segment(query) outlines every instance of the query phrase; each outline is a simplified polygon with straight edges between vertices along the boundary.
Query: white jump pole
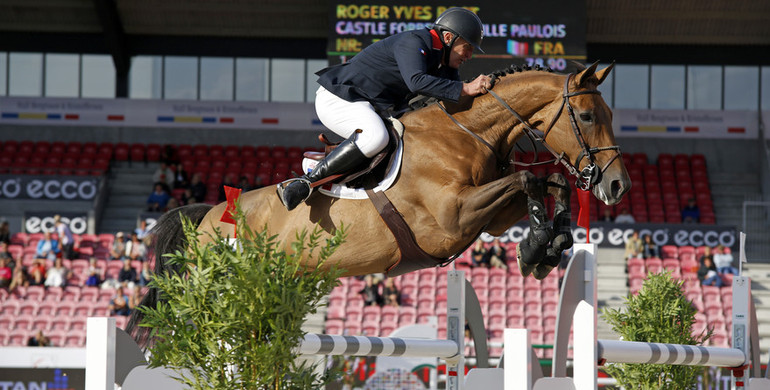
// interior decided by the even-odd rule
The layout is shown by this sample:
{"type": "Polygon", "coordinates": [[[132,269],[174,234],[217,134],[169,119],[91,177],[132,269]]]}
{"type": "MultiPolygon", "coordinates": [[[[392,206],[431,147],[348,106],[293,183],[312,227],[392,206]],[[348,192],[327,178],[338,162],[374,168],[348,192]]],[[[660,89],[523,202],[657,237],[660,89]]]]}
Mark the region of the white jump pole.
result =
{"type": "Polygon", "coordinates": [[[321,334],[307,334],[296,351],[300,354],[315,355],[389,356],[402,357],[432,357],[444,359],[447,363],[447,390],[458,390],[462,388],[464,382],[465,372],[464,348],[465,342],[465,282],[464,271],[448,271],[447,284],[447,340],[442,340],[407,338],[329,335],[321,334]]]}
{"type": "Polygon", "coordinates": [[[452,358],[458,354],[458,345],[452,340],[435,340],[411,338],[327,335],[325,334],[306,334],[297,352],[306,355],[335,355],[368,356],[417,357],[435,357],[445,359],[452,358]]]}

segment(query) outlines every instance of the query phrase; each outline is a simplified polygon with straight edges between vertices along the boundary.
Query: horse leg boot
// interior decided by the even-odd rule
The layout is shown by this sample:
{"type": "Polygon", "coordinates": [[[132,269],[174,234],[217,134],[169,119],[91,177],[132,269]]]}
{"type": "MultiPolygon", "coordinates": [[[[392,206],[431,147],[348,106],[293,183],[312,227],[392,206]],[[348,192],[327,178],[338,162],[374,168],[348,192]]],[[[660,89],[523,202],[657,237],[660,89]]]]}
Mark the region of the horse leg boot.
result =
{"type": "Polygon", "coordinates": [[[547,183],[548,193],[555,198],[553,229],[555,235],[549,247],[547,248],[544,260],[539,264],[533,272],[533,276],[537,279],[542,279],[546,277],[554,267],[558,266],[561,261],[563,251],[569,249],[573,244],[573,239],[571,231],[571,221],[570,200],[571,190],[564,176],[560,174],[553,174],[548,179],[547,183]]]}
{"type": "Polygon", "coordinates": [[[554,232],[555,236],[552,241],[550,246],[546,250],[545,257],[541,263],[539,263],[533,272],[533,276],[537,279],[542,280],[549,274],[554,267],[558,266],[561,261],[562,253],[573,245],[573,239],[570,226],[570,216],[571,212],[569,206],[557,201],[554,208],[554,232]]]}
{"type": "Polygon", "coordinates": [[[290,211],[297,207],[301,203],[307,200],[311,194],[312,190],[311,184],[328,177],[332,175],[345,173],[357,167],[368,160],[355,143],[353,137],[345,140],[336,148],[309,173],[298,178],[290,179],[278,184],[276,191],[280,199],[286,208],[290,211]]]}
{"type": "Polygon", "coordinates": [[[522,275],[527,276],[533,272],[545,256],[547,247],[553,236],[553,231],[549,225],[546,210],[543,204],[542,197],[539,201],[528,197],[527,204],[530,226],[530,231],[527,239],[519,244],[517,251],[517,261],[522,275]]]}

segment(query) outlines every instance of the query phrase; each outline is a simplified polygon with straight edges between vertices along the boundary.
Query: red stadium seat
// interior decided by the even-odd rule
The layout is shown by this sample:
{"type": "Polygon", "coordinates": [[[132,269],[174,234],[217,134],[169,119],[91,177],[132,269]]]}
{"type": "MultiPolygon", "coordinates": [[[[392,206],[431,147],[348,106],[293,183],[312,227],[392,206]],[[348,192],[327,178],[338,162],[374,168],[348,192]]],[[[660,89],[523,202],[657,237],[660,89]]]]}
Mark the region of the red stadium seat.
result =
{"type": "Polygon", "coordinates": [[[128,161],[130,157],[130,148],[128,144],[124,143],[117,143],[113,151],[114,155],[114,159],[117,161],[128,161]]]}
{"type": "Polygon", "coordinates": [[[130,146],[130,160],[133,162],[145,162],[145,144],[135,143],[130,146]]]}
{"type": "Polygon", "coordinates": [[[160,160],[160,157],[162,153],[162,149],[161,145],[157,144],[148,144],[146,150],[146,160],[149,162],[156,162],[160,160]]]}

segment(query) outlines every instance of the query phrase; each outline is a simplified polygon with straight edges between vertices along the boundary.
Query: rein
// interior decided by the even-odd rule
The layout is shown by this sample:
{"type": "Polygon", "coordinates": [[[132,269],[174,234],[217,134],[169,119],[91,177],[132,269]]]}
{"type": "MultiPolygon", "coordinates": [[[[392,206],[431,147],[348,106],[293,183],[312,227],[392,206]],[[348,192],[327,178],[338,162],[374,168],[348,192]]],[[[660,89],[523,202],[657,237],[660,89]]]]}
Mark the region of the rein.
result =
{"type": "MultiPolygon", "coordinates": [[[[511,159],[501,158],[493,146],[458,122],[442,105],[438,104],[441,109],[459,127],[481,142],[492,151],[498,161],[498,165],[503,171],[511,164],[522,166],[530,166],[548,164],[563,164],[570,174],[576,177],[576,186],[583,190],[587,190],[601,181],[603,173],[621,154],[619,145],[604,147],[589,147],[577,123],[574,112],[569,100],[570,97],[587,94],[602,94],[597,90],[588,90],[569,92],[569,81],[575,74],[570,74],[566,77],[562,97],[562,103],[545,131],[541,131],[543,136],[538,135],[538,129],[532,127],[527,121],[496,93],[490,89],[486,90],[523,125],[527,136],[533,144],[537,141],[556,158],[552,160],[543,162],[525,163],[516,162],[511,159]],[[564,153],[557,153],[545,140],[564,110],[565,105],[567,110],[574,135],[582,151],[573,164],[564,158],[564,153]],[[594,155],[604,150],[616,150],[615,155],[600,169],[596,166],[594,155]],[[583,158],[587,158],[589,162],[582,170],[577,169],[583,158]]],[[[492,85],[494,85],[497,75],[492,75],[492,85]]]]}

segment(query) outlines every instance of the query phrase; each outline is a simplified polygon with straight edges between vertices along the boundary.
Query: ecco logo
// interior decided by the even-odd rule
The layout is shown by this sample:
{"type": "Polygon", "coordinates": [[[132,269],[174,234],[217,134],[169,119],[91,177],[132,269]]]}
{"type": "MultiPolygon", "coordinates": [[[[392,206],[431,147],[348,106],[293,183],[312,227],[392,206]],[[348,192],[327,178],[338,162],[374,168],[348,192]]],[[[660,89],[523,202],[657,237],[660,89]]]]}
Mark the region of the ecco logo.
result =
{"type": "Polygon", "coordinates": [[[96,197],[98,189],[96,180],[87,180],[83,181],[51,179],[47,180],[33,179],[23,183],[21,178],[15,178],[0,183],[0,196],[9,199],[21,198],[38,199],[56,199],[79,200],[90,200],[96,197]]]}

